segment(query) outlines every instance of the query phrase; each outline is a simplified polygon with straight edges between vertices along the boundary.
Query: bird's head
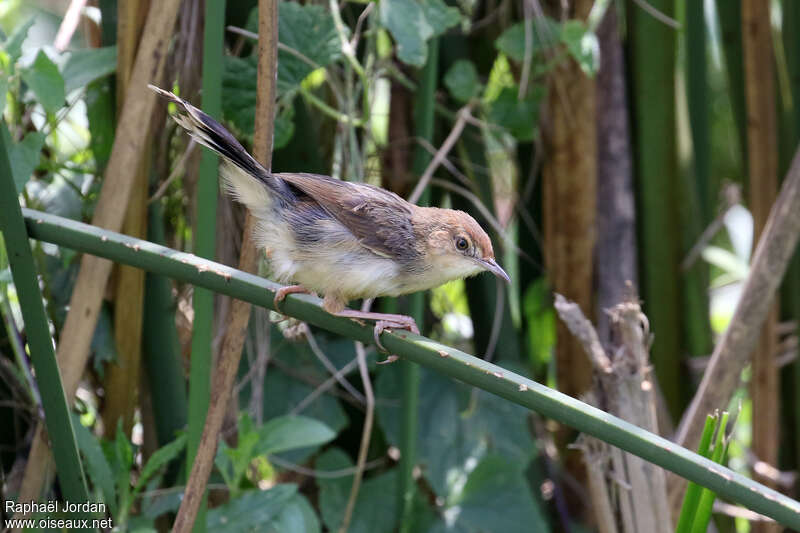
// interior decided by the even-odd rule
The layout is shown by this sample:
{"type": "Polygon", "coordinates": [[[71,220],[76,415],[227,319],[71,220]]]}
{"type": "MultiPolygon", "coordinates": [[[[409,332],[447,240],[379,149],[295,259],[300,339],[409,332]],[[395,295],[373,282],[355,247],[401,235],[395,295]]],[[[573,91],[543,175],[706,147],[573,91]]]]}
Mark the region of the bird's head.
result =
{"type": "Polygon", "coordinates": [[[506,273],[496,262],[490,238],[473,217],[463,211],[434,208],[422,208],[421,217],[427,222],[421,225],[426,233],[425,238],[427,256],[433,269],[445,280],[457,279],[471,276],[486,270],[508,283],[510,279],[506,273]]]}

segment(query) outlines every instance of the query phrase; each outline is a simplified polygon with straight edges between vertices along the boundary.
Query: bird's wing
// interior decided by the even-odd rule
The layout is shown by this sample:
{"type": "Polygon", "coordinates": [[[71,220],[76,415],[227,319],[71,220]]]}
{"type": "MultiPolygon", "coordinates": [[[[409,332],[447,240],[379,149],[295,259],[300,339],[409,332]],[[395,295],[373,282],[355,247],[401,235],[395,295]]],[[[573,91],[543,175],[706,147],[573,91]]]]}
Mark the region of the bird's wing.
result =
{"type": "Polygon", "coordinates": [[[296,173],[282,173],[277,175],[307,195],[347,229],[365,247],[379,255],[392,258],[400,261],[413,259],[417,253],[416,240],[411,220],[412,206],[393,193],[370,185],[347,182],[326,176],[296,173]]]}

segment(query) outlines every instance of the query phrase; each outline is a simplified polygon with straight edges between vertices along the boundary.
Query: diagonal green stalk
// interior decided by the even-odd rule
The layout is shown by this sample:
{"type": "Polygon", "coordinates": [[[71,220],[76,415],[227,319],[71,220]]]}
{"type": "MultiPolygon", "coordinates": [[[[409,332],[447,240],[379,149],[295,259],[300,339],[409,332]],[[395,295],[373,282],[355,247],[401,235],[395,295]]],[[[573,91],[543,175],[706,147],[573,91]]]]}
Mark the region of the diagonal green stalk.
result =
{"type": "Polygon", "coordinates": [[[22,215],[6,149],[0,138],[0,220],[0,229],[3,233],[8,259],[15,285],[27,334],[27,340],[45,414],[45,422],[52,445],[60,483],[66,499],[75,502],[88,501],[88,491],[71,421],[69,406],[66,399],[56,358],[48,321],[44,309],[35,266],[22,215]]]}
{"type": "MultiPolygon", "coordinates": [[[[800,503],[657,435],[641,429],[621,419],[503,368],[427,338],[403,331],[396,333],[384,332],[380,340],[390,352],[487,391],[609,443],[714,491],[720,497],[729,499],[776,520],[789,528],[800,529],[800,503]]],[[[260,277],[182,252],[71,220],[28,209],[23,209],[28,232],[31,237],[140,268],[233,297],[273,310],[273,298],[280,285],[260,277]]],[[[320,299],[307,295],[291,295],[281,306],[281,312],[350,339],[372,344],[373,326],[328,314],[322,308],[320,299]]]]}
{"type": "MultiPolygon", "coordinates": [[[[210,397],[213,324],[213,292],[198,288],[193,295],[194,317],[192,335],[188,415],[187,465],[186,472],[188,476],[195,458],[202,434],[210,397]]],[[[205,5],[203,55],[202,107],[207,114],[219,119],[221,114],[222,59],[225,13],[225,1],[207,1],[205,5]]],[[[215,254],[216,222],[218,187],[217,181],[218,157],[208,150],[203,150],[199,172],[196,211],[195,252],[202,257],[213,258],[215,254]]],[[[205,531],[206,496],[203,497],[193,531],[205,531]]]]}

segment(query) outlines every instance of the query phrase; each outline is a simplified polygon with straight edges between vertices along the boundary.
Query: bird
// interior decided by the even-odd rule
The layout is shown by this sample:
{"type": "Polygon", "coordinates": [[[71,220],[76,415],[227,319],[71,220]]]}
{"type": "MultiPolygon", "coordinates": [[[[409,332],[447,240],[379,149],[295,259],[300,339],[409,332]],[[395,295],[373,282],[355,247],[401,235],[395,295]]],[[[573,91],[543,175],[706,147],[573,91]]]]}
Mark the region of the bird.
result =
{"type": "Polygon", "coordinates": [[[234,198],[246,206],[256,221],[253,238],[268,258],[273,276],[282,284],[291,283],[275,291],[274,304],[276,311],[287,294],[311,292],[324,295],[322,308],[331,314],[358,320],[375,320],[374,337],[377,346],[385,351],[379,335],[386,329],[403,329],[420,334],[414,319],[406,315],[359,311],[345,307],[350,300],[388,296],[392,297],[433,288],[452,280],[465,278],[487,271],[510,284],[510,277],[497,263],[490,238],[472,216],[460,210],[418,206],[385,189],[365,183],[350,182],[323,175],[304,173],[273,173],[255,160],[227,129],[214,119],[174,93],[149,85],[158,95],[176,104],[177,112],[171,116],[197,142],[221,156],[220,173],[224,187],[234,198]]]}

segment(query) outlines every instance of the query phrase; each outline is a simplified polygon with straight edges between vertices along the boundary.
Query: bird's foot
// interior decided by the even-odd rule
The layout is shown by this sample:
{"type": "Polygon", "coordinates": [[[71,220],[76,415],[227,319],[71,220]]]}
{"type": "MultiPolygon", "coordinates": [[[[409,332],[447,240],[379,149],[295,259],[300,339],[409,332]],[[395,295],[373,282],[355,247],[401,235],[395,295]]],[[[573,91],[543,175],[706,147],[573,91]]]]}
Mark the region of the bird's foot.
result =
{"type": "Polygon", "coordinates": [[[276,311],[280,311],[279,304],[290,294],[311,294],[311,291],[300,285],[290,285],[288,286],[284,286],[278,289],[275,293],[273,301],[274,307],[276,311]]]}
{"type": "MultiPolygon", "coordinates": [[[[388,329],[404,329],[419,335],[419,330],[415,321],[412,317],[405,315],[380,313],[374,312],[363,312],[350,309],[344,309],[335,315],[356,319],[376,320],[375,326],[373,332],[373,337],[376,345],[383,353],[389,353],[380,340],[381,333],[388,329]]],[[[379,363],[391,363],[399,358],[395,355],[390,355],[386,360],[379,363]]]]}

